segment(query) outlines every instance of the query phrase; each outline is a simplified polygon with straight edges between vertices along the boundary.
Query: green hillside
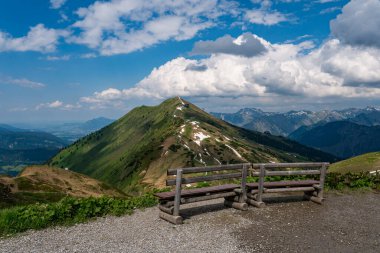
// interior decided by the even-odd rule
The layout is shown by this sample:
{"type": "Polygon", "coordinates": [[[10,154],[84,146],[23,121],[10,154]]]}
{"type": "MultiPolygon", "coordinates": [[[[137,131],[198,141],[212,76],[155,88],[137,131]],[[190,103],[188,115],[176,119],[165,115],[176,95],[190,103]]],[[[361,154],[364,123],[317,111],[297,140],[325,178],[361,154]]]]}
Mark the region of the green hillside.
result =
{"type": "Polygon", "coordinates": [[[79,172],[104,181],[121,189],[128,192],[141,192],[145,186],[163,187],[165,182],[167,169],[184,166],[198,166],[219,164],[236,163],[246,161],[254,162],[333,161],[334,157],[325,153],[304,146],[284,138],[247,130],[231,125],[208,114],[197,107],[177,97],[165,101],[157,106],[151,107],[143,106],[134,109],[123,117],[106,127],[79,140],[63,150],[52,159],[50,164],[79,172]]]}
{"type": "Polygon", "coordinates": [[[358,156],[345,160],[332,164],[329,168],[329,172],[343,173],[347,173],[349,172],[353,173],[364,172],[369,172],[373,171],[380,170],[380,152],[371,152],[373,153],[369,153],[358,156]]]}
{"type": "Polygon", "coordinates": [[[120,191],[102,182],[81,174],[67,170],[45,166],[28,166],[16,177],[4,176],[0,175],[0,209],[4,207],[9,207],[15,205],[20,205],[31,204],[37,202],[43,203],[54,202],[59,200],[66,196],[81,197],[98,197],[102,196],[119,197],[126,197],[126,195],[120,191]]]}

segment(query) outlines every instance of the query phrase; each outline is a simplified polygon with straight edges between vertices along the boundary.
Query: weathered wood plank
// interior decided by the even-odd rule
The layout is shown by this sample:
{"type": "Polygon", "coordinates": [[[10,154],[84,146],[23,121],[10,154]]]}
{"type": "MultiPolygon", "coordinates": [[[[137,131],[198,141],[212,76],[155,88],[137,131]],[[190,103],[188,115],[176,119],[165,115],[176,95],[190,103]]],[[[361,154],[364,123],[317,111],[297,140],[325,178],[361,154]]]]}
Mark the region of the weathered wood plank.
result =
{"type": "Polygon", "coordinates": [[[242,190],[240,202],[244,202],[247,198],[247,192],[246,183],[248,170],[247,165],[243,165],[242,173],[241,186],[241,192],[242,190]]]}
{"type": "Polygon", "coordinates": [[[319,188],[318,193],[318,197],[322,199],[323,199],[324,184],[325,180],[326,173],[327,167],[326,165],[323,165],[321,169],[320,180],[319,188]]]}
{"type": "Polygon", "coordinates": [[[257,200],[258,202],[262,202],[262,197],[264,185],[265,169],[264,165],[261,165],[260,167],[258,187],[257,200]]]}
{"type": "MultiPolygon", "coordinates": [[[[248,163],[244,163],[240,164],[233,164],[227,165],[213,166],[199,167],[183,168],[179,168],[183,170],[183,174],[197,173],[204,172],[222,171],[225,170],[240,170],[244,167],[242,166],[245,165],[249,166],[252,164],[248,163]]],[[[170,169],[167,171],[167,175],[176,175],[176,171],[179,169],[170,169]]]]}
{"type": "MultiPolygon", "coordinates": [[[[281,176],[298,175],[317,175],[321,174],[321,171],[319,170],[294,170],[290,171],[267,171],[265,172],[265,176],[281,176]]],[[[260,176],[260,172],[252,172],[251,175],[254,176],[260,176]]]]}
{"type": "Polygon", "coordinates": [[[266,189],[265,188],[264,193],[274,193],[291,192],[312,192],[316,189],[313,187],[291,187],[287,188],[282,188],[266,189]]]}
{"type": "Polygon", "coordinates": [[[266,169],[267,168],[315,168],[322,167],[323,165],[327,166],[330,164],[328,163],[322,162],[317,162],[315,163],[263,163],[265,164],[255,163],[251,164],[252,168],[254,168],[259,169],[261,165],[264,165],[266,169]]]}
{"type": "MultiPolygon", "coordinates": [[[[288,187],[305,186],[313,186],[319,184],[319,181],[315,180],[287,180],[285,181],[268,182],[264,182],[264,187],[268,188],[283,187],[290,186],[288,187]]],[[[253,189],[258,188],[258,183],[247,183],[247,188],[249,189],[253,189]]]]}
{"type": "Polygon", "coordinates": [[[181,184],[182,174],[182,170],[180,169],[181,170],[177,170],[176,181],[175,197],[174,200],[174,208],[173,215],[175,216],[179,216],[179,210],[181,198],[181,184]]]}
{"type": "Polygon", "coordinates": [[[225,198],[224,204],[225,206],[234,208],[240,210],[245,211],[249,208],[248,207],[247,203],[243,203],[230,201],[226,199],[225,198]]]}
{"type": "MultiPolygon", "coordinates": [[[[220,174],[204,176],[195,177],[187,178],[182,178],[182,184],[186,184],[198,182],[209,181],[220,180],[224,179],[241,178],[241,173],[232,173],[228,174],[220,174]]],[[[170,179],[166,180],[166,186],[171,186],[176,184],[176,179],[170,179]]]]}
{"type": "Polygon", "coordinates": [[[210,195],[194,197],[184,198],[183,199],[181,202],[181,204],[184,204],[196,202],[208,200],[225,197],[231,197],[236,196],[236,193],[234,192],[224,192],[226,193],[210,194],[210,195]]]}
{"type": "Polygon", "coordinates": [[[265,203],[264,202],[260,202],[250,198],[249,198],[246,200],[248,204],[252,205],[259,208],[265,207],[265,203]]]}
{"type": "MultiPolygon", "coordinates": [[[[215,186],[199,188],[184,190],[181,191],[181,195],[182,197],[191,196],[203,195],[207,193],[223,192],[228,191],[232,191],[235,189],[239,189],[240,186],[236,184],[227,184],[223,185],[215,186]]],[[[175,194],[175,190],[170,192],[165,192],[155,193],[154,195],[160,198],[161,201],[174,199],[175,194]]],[[[319,182],[318,180],[317,183],[319,182]]]]}
{"type": "Polygon", "coordinates": [[[174,207],[166,207],[162,205],[158,205],[159,209],[162,211],[171,215],[173,215],[174,207]]]}
{"type": "Polygon", "coordinates": [[[180,216],[174,216],[163,212],[159,212],[159,216],[160,218],[165,220],[171,223],[176,225],[183,224],[183,218],[180,216]]]}
{"type": "Polygon", "coordinates": [[[323,198],[318,197],[311,195],[309,195],[305,194],[304,197],[309,200],[313,202],[318,204],[322,204],[323,200],[323,198]]]}

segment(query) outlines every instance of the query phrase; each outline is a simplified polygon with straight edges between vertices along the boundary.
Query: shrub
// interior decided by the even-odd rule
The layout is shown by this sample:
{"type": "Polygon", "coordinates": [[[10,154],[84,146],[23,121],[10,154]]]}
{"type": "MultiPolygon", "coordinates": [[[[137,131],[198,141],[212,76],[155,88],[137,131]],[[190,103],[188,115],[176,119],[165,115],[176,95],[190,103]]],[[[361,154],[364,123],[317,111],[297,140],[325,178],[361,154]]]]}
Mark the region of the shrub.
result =
{"type": "Polygon", "coordinates": [[[125,199],[117,199],[108,197],[92,198],[79,198],[67,197],[56,203],[44,204],[35,204],[21,207],[17,207],[6,209],[0,211],[0,236],[22,232],[31,229],[39,229],[54,225],[66,225],[85,221],[95,217],[101,217],[109,214],[116,215],[131,214],[135,208],[144,208],[153,206],[157,204],[157,199],[150,193],[142,196],[125,199]]]}

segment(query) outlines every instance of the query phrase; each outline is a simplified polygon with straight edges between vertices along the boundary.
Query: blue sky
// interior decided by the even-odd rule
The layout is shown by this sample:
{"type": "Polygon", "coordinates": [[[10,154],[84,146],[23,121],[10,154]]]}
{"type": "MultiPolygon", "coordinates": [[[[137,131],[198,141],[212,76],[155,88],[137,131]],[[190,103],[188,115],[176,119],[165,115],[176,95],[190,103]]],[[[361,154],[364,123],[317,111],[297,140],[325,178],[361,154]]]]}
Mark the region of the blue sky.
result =
{"type": "Polygon", "coordinates": [[[100,116],[115,118],[120,117],[134,107],[143,104],[153,105],[169,97],[180,95],[210,111],[235,111],[243,107],[257,107],[270,111],[306,109],[317,110],[349,107],[380,106],[380,35],[379,0],[314,0],[310,1],[294,0],[239,1],[221,0],[164,1],[111,0],[107,1],[45,0],[2,0],[0,6],[0,122],[39,122],[84,120],[100,116]]]}

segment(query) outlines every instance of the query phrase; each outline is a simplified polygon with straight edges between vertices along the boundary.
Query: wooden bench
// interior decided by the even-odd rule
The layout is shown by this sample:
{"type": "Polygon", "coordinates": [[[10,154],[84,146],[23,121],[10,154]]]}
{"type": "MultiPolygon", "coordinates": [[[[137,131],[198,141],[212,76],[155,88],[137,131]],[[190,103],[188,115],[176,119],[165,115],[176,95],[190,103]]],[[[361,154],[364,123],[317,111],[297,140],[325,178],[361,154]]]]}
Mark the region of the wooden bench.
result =
{"type": "Polygon", "coordinates": [[[165,181],[167,186],[175,186],[175,190],[170,192],[164,192],[155,194],[159,199],[160,218],[168,221],[174,224],[183,224],[183,219],[180,215],[180,205],[190,203],[218,198],[225,198],[224,205],[241,210],[247,210],[247,203],[257,207],[263,207],[262,194],[267,193],[296,192],[304,192],[306,198],[314,202],[321,204],[323,199],[323,187],[328,163],[280,163],[256,164],[247,163],[243,164],[227,165],[173,169],[167,171],[168,177],[174,176],[174,179],[169,178],[165,181]],[[188,184],[200,182],[220,180],[226,180],[228,179],[239,179],[240,184],[226,184],[215,186],[184,190],[182,190],[182,184],[188,184]],[[315,180],[299,180],[272,182],[265,182],[265,177],[272,176],[285,176],[287,175],[320,175],[319,181],[315,180]],[[258,177],[258,183],[247,183],[247,177],[249,172],[252,177],[258,177]],[[297,170],[282,170],[285,168],[297,168],[297,170]],[[204,172],[208,175],[199,175],[204,172]],[[188,177],[182,177],[185,173],[188,177]]]}
{"type": "Polygon", "coordinates": [[[329,163],[271,163],[267,164],[252,164],[251,176],[259,177],[258,183],[247,183],[247,203],[259,207],[266,206],[262,200],[263,194],[268,193],[302,192],[304,192],[305,198],[319,204],[322,204],[323,198],[323,191],[326,172],[329,165],[329,163]],[[289,181],[265,182],[265,177],[276,176],[297,176],[300,175],[319,175],[319,180],[295,180],[289,181]]]}
{"type": "Polygon", "coordinates": [[[183,220],[179,213],[180,205],[195,202],[219,198],[225,198],[224,204],[227,206],[242,210],[247,210],[248,206],[246,202],[246,181],[248,170],[251,164],[237,164],[233,165],[213,166],[175,169],[170,169],[166,172],[168,176],[175,176],[175,179],[166,179],[166,186],[171,186],[175,185],[175,191],[158,193],[155,194],[159,199],[160,218],[168,221],[174,224],[182,224],[183,220]],[[241,183],[239,184],[227,184],[216,186],[206,187],[186,190],[182,190],[182,184],[188,184],[200,182],[220,180],[225,180],[227,179],[240,179],[241,183]],[[208,175],[198,175],[201,173],[210,174],[208,175]],[[183,177],[184,174],[188,175],[187,177],[183,177]]]}

